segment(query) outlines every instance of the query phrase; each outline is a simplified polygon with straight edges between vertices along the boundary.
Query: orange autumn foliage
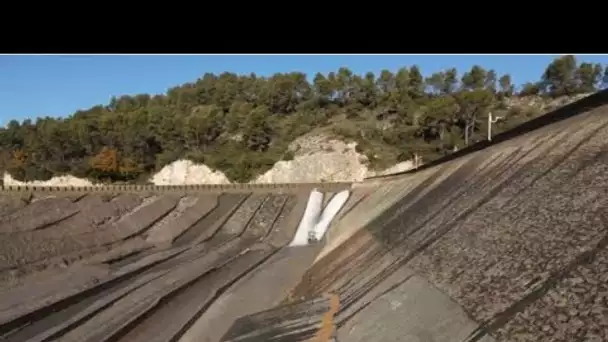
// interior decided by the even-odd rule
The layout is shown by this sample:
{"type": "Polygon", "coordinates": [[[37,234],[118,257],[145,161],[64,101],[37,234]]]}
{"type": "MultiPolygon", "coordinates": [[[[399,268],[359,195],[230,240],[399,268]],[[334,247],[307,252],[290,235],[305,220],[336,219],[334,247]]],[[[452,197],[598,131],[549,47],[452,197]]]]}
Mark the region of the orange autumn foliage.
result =
{"type": "Polygon", "coordinates": [[[109,148],[104,146],[101,151],[90,159],[89,164],[92,168],[104,172],[119,172],[119,160],[117,151],[113,148],[109,148]]]}

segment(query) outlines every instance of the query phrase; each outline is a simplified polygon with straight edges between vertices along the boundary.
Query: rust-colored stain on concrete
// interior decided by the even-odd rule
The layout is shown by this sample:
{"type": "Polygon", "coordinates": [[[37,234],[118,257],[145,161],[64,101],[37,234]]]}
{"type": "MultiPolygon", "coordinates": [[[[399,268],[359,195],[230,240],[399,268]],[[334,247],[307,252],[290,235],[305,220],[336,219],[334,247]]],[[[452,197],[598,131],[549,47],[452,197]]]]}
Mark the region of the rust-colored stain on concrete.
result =
{"type": "Polygon", "coordinates": [[[312,340],[316,342],[326,342],[330,340],[335,333],[334,316],[338,312],[340,305],[340,301],[339,296],[335,294],[330,293],[325,295],[329,300],[329,309],[324,315],[322,319],[321,327],[317,332],[312,340]]]}

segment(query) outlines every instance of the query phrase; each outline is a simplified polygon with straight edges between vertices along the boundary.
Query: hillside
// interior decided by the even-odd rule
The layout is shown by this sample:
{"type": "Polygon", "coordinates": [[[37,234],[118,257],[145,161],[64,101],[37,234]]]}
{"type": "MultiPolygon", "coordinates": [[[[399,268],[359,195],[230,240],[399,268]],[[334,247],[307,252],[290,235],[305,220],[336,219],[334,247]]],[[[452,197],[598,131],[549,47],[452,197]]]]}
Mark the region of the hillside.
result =
{"type": "MultiPolygon", "coordinates": [[[[165,95],[142,95],[117,97],[108,104],[96,106],[61,119],[49,118],[11,122],[0,130],[0,168],[19,181],[47,180],[55,176],[70,175],[98,182],[165,182],[158,172],[189,160],[209,168],[218,182],[273,182],[317,180],[357,179],[379,170],[385,170],[418,157],[427,162],[485,138],[487,114],[491,112],[504,118],[493,126],[495,133],[511,128],[545,112],[605,87],[606,67],[577,61],[573,56],[563,56],[549,64],[538,82],[517,86],[511,83],[511,77],[477,66],[463,72],[452,68],[425,77],[417,65],[393,71],[385,70],[378,74],[355,75],[346,67],[326,75],[318,73],[312,77],[297,72],[281,73],[266,77],[225,72],[219,75],[207,74],[194,82],[170,89],[165,95]],[[298,175],[291,170],[310,167],[298,175]],[[345,155],[348,161],[333,162],[345,155]]],[[[181,170],[184,183],[192,172],[181,170]]]]}

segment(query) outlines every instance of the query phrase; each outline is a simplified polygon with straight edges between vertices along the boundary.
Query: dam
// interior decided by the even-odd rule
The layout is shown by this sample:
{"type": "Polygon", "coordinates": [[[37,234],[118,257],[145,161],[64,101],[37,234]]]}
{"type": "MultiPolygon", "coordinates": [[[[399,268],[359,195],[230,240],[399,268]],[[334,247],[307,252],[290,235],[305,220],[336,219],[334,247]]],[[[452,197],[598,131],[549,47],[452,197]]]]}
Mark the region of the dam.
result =
{"type": "Polygon", "coordinates": [[[608,195],[608,91],[601,91],[477,144],[412,171],[350,183],[192,185],[188,186],[3,187],[0,196],[0,337],[8,341],[455,341],[608,341],[608,195]],[[315,239],[294,239],[299,235],[315,239]]]}

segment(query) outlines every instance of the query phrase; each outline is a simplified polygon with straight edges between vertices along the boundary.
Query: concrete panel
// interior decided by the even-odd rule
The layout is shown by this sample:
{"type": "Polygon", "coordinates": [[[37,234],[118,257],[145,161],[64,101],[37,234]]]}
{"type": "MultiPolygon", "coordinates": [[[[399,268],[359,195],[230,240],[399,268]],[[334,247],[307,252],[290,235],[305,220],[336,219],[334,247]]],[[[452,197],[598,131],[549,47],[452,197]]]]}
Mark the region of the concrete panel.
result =
{"type": "MultiPolygon", "coordinates": [[[[413,276],[401,285],[377,299],[362,310],[346,324],[338,330],[338,340],[352,342],[390,342],[394,341],[423,342],[454,342],[465,341],[474,330],[478,328],[477,324],[469,319],[464,311],[451,299],[422,278],[418,276],[413,276]]],[[[494,340],[486,336],[484,342],[490,342],[494,340]]]]}

